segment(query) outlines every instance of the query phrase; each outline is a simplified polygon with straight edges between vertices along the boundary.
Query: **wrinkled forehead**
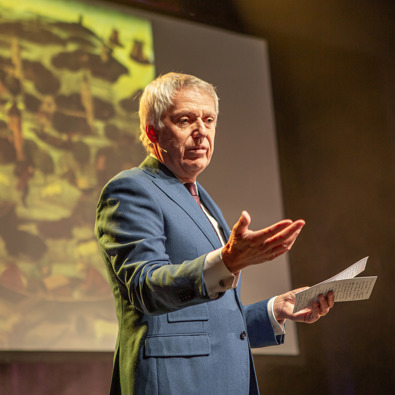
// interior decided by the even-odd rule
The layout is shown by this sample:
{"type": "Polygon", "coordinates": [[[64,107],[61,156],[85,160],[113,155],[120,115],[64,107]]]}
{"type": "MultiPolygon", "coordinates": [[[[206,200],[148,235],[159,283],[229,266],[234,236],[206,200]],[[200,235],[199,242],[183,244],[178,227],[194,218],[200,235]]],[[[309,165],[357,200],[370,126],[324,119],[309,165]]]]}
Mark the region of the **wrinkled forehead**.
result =
{"type": "Polygon", "coordinates": [[[185,87],[175,92],[172,98],[172,104],[168,107],[167,113],[180,112],[186,111],[188,112],[205,113],[209,113],[213,116],[217,116],[217,108],[215,100],[210,93],[203,89],[192,87],[185,87]]]}

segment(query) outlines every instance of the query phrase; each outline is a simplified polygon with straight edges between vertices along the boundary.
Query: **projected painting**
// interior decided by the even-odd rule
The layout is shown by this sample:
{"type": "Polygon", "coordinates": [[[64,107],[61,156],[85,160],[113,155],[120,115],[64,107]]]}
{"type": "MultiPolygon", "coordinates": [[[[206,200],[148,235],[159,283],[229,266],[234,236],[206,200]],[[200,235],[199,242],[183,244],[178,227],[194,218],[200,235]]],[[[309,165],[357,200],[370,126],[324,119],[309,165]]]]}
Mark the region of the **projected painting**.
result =
{"type": "Polygon", "coordinates": [[[113,350],[116,332],[116,324],[112,296],[93,232],[96,202],[101,189],[107,180],[119,171],[139,164],[145,155],[138,142],[137,98],[140,91],[155,76],[151,26],[149,21],[135,17],[123,9],[112,9],[103,3],[39,0],[0,0],[0,349],[7,350],[113,350]]]}

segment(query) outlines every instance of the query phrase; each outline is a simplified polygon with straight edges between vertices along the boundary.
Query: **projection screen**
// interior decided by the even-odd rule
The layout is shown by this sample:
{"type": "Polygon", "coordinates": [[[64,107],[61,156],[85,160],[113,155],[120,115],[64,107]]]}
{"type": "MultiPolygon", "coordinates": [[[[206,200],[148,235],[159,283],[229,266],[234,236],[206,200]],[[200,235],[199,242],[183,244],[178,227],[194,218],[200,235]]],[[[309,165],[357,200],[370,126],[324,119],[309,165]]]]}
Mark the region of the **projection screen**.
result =
{"type": "MultiPolygon", "coordinates": [[[[209,168],[198,178],[221,208],[231,227],[244,209],[252,215],[252,229],[259,229],[283,218],[282,200],[273,115],[267,45],[264,41],[226,31],[103,2],[86,1],[0,0],[0,350],[61,351],[110,351],[114,349],[117,327],[113,299],[93,232],[96,203],[103,184],[119,171],[138,165],[146,155],[138,142],[138,97],[142,88],[157,75],[171,71],[177,71],[196,75],[214,84],[220,98],[220,112],[214,156],[209,168]]],[[[243,271],[242,299],[244,303],[251,303],[292,289],[287,256],[243,271]]],[[[286,341],[282,346],[253,350],[258,354],[298,354],[296,327],[288,322],[286,341]]]]}

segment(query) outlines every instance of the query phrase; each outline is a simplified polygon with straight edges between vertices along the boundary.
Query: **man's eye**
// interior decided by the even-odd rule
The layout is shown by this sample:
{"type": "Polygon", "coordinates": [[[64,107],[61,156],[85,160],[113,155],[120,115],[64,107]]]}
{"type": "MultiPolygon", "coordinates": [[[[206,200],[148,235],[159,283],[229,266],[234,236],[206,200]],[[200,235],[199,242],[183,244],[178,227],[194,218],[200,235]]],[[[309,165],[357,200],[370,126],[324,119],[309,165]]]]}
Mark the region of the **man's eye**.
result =
{"type": "Polygon", "coordinates": [[[210,117],[209,117],[207,118],[206,118],[205,122],[209,124],[214,123],[214,118],[210,117]]]}
{"type": "Polygon", "coordinates": [[[180,118],[179,121],[180,124],[184,125],[188,124],[189,121],[187,117],[182,117],[184,118],[180,118]]]}

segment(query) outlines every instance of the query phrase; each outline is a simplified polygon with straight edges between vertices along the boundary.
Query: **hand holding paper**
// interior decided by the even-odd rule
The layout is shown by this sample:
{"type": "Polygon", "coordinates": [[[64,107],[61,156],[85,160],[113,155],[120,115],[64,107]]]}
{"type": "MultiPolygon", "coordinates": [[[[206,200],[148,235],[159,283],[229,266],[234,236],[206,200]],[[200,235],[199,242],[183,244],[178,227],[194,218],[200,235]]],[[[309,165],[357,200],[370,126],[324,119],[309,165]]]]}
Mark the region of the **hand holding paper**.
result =
{"type": "Polygon", "coordinates": [[[377,276],[362,277],[354,278],[365,269],[368,258],[367,256],[331,278],[302,291],[296,293],[295,303],[293,313],[312,306],[314,302],[318,302],[318,295],[325,295],[330,291],[334,291],[335,302],[363,300],[369,298],[373,289],[377,276]]]}
{"type": "Polygon", "coordinates": [[[321,317],[326,315],[334,305],[334,296],[333,292],[329,292],[326,296],[320,294],[318,298],[318,303],[313,303],[311,307],[295,312],[293,310],[297,293],[308,288],[306,287],[294,290],[278,296],[274,299],[273,310],[277,322],[282,326],[287,319],[296,322],[301,322],[310,324],[315,322],[321,317]]]}

